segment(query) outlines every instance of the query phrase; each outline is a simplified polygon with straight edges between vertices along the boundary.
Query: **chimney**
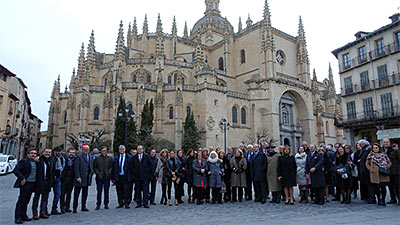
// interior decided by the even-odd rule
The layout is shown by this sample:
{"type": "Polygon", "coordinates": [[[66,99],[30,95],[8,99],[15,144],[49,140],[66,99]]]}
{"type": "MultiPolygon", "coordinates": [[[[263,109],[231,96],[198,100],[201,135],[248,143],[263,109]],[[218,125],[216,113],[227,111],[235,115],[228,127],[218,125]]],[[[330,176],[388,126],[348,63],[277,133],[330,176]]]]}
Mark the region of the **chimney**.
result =
{"type": "Polygon", "coordinates": [[[397,13],[389,17],[392,21],[392,23],[394,23],[398,21],[399,21],[400,17],[400,13],[397,13]]]}

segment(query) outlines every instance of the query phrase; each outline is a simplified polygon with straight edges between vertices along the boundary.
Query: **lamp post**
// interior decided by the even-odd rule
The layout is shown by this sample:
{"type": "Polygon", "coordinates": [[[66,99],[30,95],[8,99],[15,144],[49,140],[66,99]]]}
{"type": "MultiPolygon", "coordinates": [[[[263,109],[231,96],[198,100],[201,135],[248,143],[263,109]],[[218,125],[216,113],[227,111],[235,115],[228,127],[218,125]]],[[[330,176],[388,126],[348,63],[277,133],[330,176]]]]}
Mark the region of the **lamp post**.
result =
{"type": "Polygon", "coordinates": [[[224,118],[219,122],[219,126],[221,130],[224,134],[224,150],[226,154],[226,137],[227,129],[228,131],[231,125],[227,120],[228,119],[224,118]]]}
{"type": "MultiPolygon", "coordinates": [[[[124,118],[125,125],[125,129],[124,144],[126,148],[127,146],[127,130],[128,120],[130,116],[132,120],[133,118],[134,120],[135,114],[132,110],[132,112],[129,116],[130,109],[127,107],[126,106],[125,113],[126,111],[126,116],[124,118]]],[[[123,115],[123,111],[121,108],[118,114],[118,116],[122,118],[124,114],[123,115]]]]}

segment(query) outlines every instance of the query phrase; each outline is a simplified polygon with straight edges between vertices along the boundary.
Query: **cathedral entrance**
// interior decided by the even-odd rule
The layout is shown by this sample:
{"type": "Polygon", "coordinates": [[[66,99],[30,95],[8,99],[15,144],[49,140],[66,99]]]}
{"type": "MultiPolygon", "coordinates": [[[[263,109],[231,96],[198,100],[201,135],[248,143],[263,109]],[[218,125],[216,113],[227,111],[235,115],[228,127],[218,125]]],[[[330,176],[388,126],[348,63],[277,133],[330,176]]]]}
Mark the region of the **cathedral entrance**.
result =
{"type": "Polygon", "coordinates": [[[290,92],[285,92],[281,98],[279,104],[280,126],[280,145],[289,145],[292,153],[293,154],[297,153],[297,149],[301,144],[303,137],[303,127],[301,123],[302,118],[305,117],[305,110],[301,111],[305,106],[304,102],[299,95],[297,98],[295,95],[290,92]]]}

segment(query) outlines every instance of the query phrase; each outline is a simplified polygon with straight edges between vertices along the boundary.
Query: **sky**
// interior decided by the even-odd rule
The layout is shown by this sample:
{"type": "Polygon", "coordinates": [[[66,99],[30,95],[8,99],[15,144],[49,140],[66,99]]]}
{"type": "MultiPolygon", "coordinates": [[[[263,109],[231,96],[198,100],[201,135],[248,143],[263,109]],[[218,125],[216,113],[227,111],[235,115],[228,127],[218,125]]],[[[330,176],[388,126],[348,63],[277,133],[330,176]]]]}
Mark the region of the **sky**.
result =
{"type": "MultiPolygon", "coordinates": [[[[189,30],[204,15],[205,7],[205,0],[148,0],[144,1],[134,0],[18,0],[12,1],[0,0],[0,63],[21,78],[28,87],[28,93],[32,103],[33,113],[43,120],[42,130],[47,130],[49,100],[54,82],[60,74],[61,78],[62,91],[69,83],[73,68],[77,67],[79,52],[82,42],[87,46],[91,31],[94,30],[96,51],[114,54],[120,20],[123,20],[125,35],[129,24],[136,17],[140,34],[145,14],[147,14],[149,23],[149,32],[155,32],[158,12],[160,13],[164,32],[171,33],[173,16],[176,16],[179,36],[183,36],[183,28],[186,20],[189,30]]],[[[272,25],[277,28],[293,36],[297,36],[299,16],[301,15],[305,29],[311,67],[316,69],[318,80],[321,81],[328,76],[328,66],[331,62],[337,90],[339,92],[340,88],[337,59],[332,55],[331,51],[355,40],[354,34],[360,31],[370,32],[390,23],[389,16],[399,12],[400,1],[396,0],[313,0],[268,0],[270,8],[272,25]]],[[[244,25],[249,13],[254,23],[261,21],[263,14],[264,0],[220,0],[220,9],[222,16],[226,16],[237,32],[240,16],[244,25]]]]}

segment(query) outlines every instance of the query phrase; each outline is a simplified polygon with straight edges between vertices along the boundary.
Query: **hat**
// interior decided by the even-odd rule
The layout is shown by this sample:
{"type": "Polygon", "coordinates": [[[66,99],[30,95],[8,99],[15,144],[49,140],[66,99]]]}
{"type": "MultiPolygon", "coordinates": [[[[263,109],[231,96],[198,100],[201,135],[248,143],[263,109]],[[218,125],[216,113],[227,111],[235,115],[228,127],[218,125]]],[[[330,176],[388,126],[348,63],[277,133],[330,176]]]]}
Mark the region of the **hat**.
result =
{"type": "Polygon", "coordinates": [[[62,148],[59,146],[55,148],[54,151],[58,152],[62,151],[62,148]]]}
{"type": "Polygon", "coordinates": [[[267,148],[275,148],[277,147],[272,144],[272,143],[268,143],[267,146],[267,148]]]}
{"type": "Polygon", "coordinates": [[[368,140],[362,139],[358,141],[359,144],[363,144],[367,145],[371,144],[367,141],[368,140]]]}

